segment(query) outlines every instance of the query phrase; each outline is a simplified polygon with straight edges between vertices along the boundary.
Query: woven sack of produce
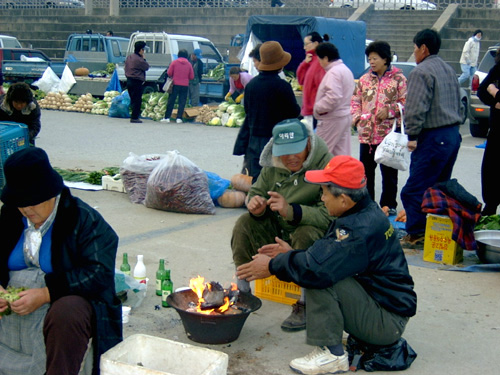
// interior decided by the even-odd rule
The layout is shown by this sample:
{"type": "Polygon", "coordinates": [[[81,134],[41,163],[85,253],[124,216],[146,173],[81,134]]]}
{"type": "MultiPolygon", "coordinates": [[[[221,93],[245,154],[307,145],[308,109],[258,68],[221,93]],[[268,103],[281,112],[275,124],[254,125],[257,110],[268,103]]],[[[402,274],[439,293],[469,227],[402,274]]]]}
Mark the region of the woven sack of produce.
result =
{"type": "Polygon", "coordinates": [[[203,171],[187,158],[181,155],[176,150],[167,152],[166,156],[151,173],[148,179],[146,197],[144,203],[147,207],[162,210],[174,212],[198,214],[215,214],[215,206],[210,196],[207,176],[203,171]]]}
{"type": "Polygon", "coordinates": [[[154,169],[166,155],[164,154],[155,154],[137,155],[131,152],[130,152],[128,157],[124,160],[120,169],[120,173],[124,187],[132,203],[143,204],[146,196],[147,184],[147,180],[154,169]]]}

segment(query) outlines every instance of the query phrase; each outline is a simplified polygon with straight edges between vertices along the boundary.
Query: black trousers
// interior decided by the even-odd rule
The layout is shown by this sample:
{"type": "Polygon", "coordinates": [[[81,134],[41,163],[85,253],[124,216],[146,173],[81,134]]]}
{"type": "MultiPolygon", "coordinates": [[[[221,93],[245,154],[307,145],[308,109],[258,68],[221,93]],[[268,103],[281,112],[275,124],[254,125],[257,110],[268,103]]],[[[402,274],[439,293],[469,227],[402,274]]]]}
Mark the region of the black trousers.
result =
{"type": "Polygon", "coordinates": [[[143,89],[143,81],[136,79],[131,78],[127,78],[127,88],[131,101],[130,106],[132,110],[131,119],[139,119],[141,110],[142,99],[143,89]]]}
{"type": "MultiPolygon", "coordinates": [[[[398,175],[398,170],[381,164],[380,166],[382,177],[382,192],[380,202],[381,207],[387,206],[394,209],[397,207],[398,175]]],[[[365,168],[365,172],[367,179],[367,189],[372,199],[375,200],[374,194],[375,188],[374,189],[375,181],[375,171],[378,164],[374,160],[375,152],[378,145],[373,145],[361,143],[360,146],[360,160],[363,164],[365,168]]]]}
{"type": "Polygon", "coordinates": [[[177,119],[182,119],[183,114],[187,99],[189,88],[188,86],[173,85],[173,89],[171,93],[168,98],[167,106],[164,118],[170,118],[175,104],[176,99],[178,98],[178,102],[177,119]]]}
{"type": "Polygon", "coordinates": [[[500,202],[500,195],[498,189],[498,162],[500,159],[500,124],[495,124],[490,121],[490,129],[487,138],[486,146],[483,157],[481,169],[481,176],[482,196],[487,210],[482,213],[485,215],[494,215],[500,202]]]}

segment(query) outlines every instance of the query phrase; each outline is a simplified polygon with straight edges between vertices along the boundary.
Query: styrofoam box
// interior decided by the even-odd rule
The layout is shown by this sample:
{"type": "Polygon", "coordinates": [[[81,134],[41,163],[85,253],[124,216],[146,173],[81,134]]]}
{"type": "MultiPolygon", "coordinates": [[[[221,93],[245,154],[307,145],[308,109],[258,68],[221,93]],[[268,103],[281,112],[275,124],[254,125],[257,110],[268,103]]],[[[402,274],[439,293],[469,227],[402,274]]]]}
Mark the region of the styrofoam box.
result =
{"type": "Polygon", "coordinates": [[[125,193],[125,189],[123,183],[124,182],[120,179],[115,180],[115,176],[103,176],[102,179],[102,188],[105,190],[115,191],[123,193],[125,193]]]}
{"type": "Polygon", "coordinates": [[[227,375],[228,355],[225,353],[153,336],[141,334],[136,334],[128,337],[123,341],[103,354],[100,361],[100,369],[101,375],[166,375],[227,375]]]}

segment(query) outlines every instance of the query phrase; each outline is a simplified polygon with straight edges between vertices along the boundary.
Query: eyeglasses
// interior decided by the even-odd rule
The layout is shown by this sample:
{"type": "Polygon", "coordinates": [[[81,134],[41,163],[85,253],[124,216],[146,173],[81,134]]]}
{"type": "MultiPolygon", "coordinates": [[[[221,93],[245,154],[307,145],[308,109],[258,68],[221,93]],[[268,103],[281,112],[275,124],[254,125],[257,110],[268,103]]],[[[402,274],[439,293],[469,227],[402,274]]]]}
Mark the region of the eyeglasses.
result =
{"type": "Polygon", "coordinates": [[[313,43],[314,42],[310,41],[306,43],[304,43],[304,47],[306,47],[308,45],[313,43]]]}

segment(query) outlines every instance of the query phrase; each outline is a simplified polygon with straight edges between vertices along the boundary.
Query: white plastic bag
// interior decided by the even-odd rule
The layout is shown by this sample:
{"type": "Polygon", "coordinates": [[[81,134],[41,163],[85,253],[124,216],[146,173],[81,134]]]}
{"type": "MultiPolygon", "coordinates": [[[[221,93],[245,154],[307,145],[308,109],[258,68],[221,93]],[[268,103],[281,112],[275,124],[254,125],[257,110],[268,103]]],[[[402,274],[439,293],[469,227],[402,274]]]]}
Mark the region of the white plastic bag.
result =
{"type": "Polygon", "coordinates": [[[169,77],[168,76],[164,84],[162,90],[167,93],[171,93],[173,89],[173,79],[169,77]]]}
{"type": "Polygon", "coordinates": [[[60,79],[50,67],[47,67],[42,76],[39,80],[35,81],[32,85],[37,87],[41,90],[46,93],[53,92],[58,92],[59,90],[60,79]]]}
{"type": "Polygon", "coordinates": [[[59,85],[59,87],[58,91],[61,92],[68,93],[76,82],[76,81],[71,70],[68,65],[66,65],[63,71],[59,85]]]}
{"type": "Polygon", "coordinates": [[[407,147],[408,142],[408,138],[404,130],[404,121],[402,105],[398,103],[401,116],[401,133],[396,132],[397,119],[394,119],[393,127],[391,131],[377,147],[374,158],[375,162],[400,170],[404,171],[408,169],[410,164],[410,153],[407,147]]]}
{"type": "Polygon", "coordinates": [[[145,207],[174,212],[200,214],[215,214],[215,206],[210,196],[207,176],[201,169],[188,159],[175,150],[167,152],[167,155],[153,171],[150,175],[147,184],[147,190],[144,202],[145,207]]]}

